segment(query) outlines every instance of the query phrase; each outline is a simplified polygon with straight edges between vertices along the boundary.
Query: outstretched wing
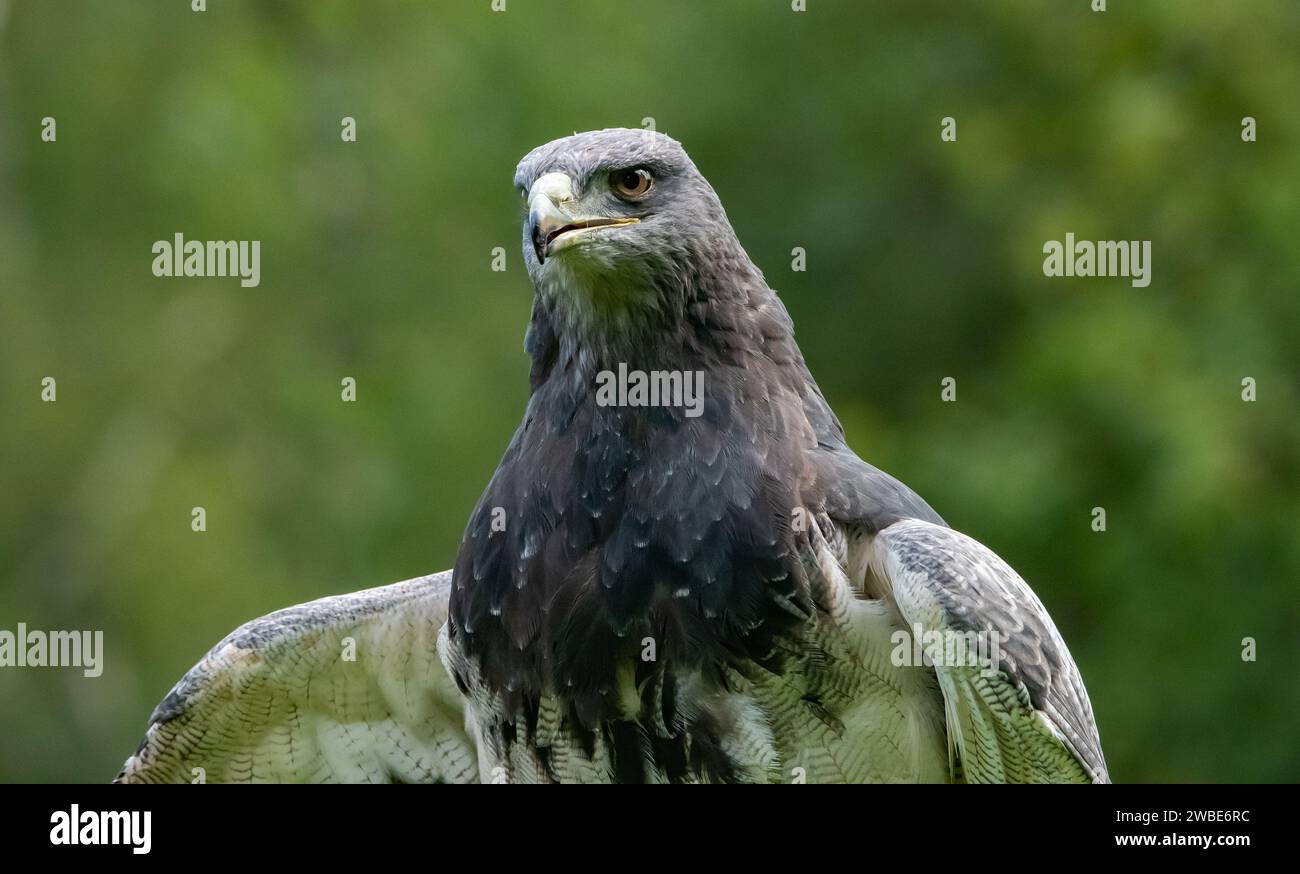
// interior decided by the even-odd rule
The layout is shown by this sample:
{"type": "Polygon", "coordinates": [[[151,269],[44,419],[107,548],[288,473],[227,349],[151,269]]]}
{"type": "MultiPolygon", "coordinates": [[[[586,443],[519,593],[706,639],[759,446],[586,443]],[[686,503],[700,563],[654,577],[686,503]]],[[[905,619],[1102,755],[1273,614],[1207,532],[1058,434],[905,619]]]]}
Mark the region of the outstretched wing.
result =
{"type": "Polygon", "coordinates": [[[885,527],[871,540],[869,560],[872,573],[909,625],[930,636],[927,642],[946,647],[934,662],[944,700],[950,752],[967,782],[1109,782],[1108,775],[1089,699],[1075,663],[1045,608],[1022,578],[988,548],[959,532],[925,521],[906,519],[885,527]],[[987,659],[983,665],[969,654],[987,659]]]}
{"type": "Polygon", "coordinates": [[[478,780],[477,754],[465,729],[462,697],[440,661],[436,642],[446,617],[451,571],[292,607],[247,623],[220,642],[178,682],[151,715],[150,726],[136,754],[127,760],[116,782],[468,782],[478,780]]]}

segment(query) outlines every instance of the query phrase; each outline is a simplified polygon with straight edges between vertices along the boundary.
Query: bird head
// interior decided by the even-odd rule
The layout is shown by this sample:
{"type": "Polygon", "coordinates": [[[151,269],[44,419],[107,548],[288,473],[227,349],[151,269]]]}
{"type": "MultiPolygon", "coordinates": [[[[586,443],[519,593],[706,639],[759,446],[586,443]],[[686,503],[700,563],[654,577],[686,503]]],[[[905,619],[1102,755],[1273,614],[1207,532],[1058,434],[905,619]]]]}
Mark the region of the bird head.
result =
{"type": "Polygon", "coordinates": [[[564,137],[532,150],[519,164],[514,181],[524,199],[523,254],[536,292],[558,317],[559,327],[607,332],[618,326],[643,325],[657,316],[673,316],[718,266],[719,259],[735,267],[738,260],[748,265],[715,192],[677,141],[651,130],[609,129],[564,137]]]}

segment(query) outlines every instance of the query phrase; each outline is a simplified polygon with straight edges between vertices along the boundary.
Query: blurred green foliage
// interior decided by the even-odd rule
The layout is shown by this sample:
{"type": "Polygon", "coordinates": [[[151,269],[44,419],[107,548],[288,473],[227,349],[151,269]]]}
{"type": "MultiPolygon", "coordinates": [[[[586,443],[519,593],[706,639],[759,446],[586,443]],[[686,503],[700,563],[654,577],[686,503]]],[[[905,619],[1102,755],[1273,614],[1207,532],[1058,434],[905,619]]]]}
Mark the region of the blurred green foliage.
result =
{"type": "Polygon", "coordinates": [[[1290,1],[1149,0],[1091,13],[1087,0],[902,3],[814,0],[798,15],[785,0],[635,3],[514,0],[499,14],[484,0],[361,3],[212,0],[201,14],[186,2],[0,1],[0,627],[104,629],[107,669],[93,681],[76,670],[0,669],[0,780],[106,781],[136,745],[151,707],[208,647],[241,622],[284,605],[449,567],[466,518],[522,414],[528,368],[521,346],[531,293],[521,263],[513,166],[530,147],[576,130],[655,123],[685,144],[724,201],[740,237],[792,312],[806,357],[860,454],[916,487],[952,524],[986,542],[1020,569],[1054,614],[1087,679],[1116,781],[1300,781],[1297,666],[1300,662],[1300,244],[1300,5],[1290,1]],[[1071,231],[1081,239],[1152,239],[1154,282],[1140,290],[1122,279],[1045,279],[1041,246],[1071,231]],[[262,283],[152,277],[150,245],[180,231],[189,239],[261,239],[262,283]],[[958,403],[939,402],[942,377],[957,378],[958,403]],[[1241,118],[1258,118],[1258,143],[1241,142],[1241,118]],[[340,142],[341,117],[357,118],[358,142],[340,142]],[[39,401],[42,377],[58,379],[57,403],[39,401]],[[357,378],[358,402],[340,402],[340,379],[357,378]],[[958,142],[940,142],[942,117],[957,118],[958,142]],[[42,117],[57,118],[57,143],[40,142],[42,117]],[[189,530],[194,505],[207,508],[207,533],[189,530]],[[489,270],[493,246],[510,252],[505,273],[489,270]],[[1108,531],[1091,531],[1092,507],[1107,508],[1108,531]],[[1258,402],[1240,400],[1244,376],[1258,380],[1258,402]],[[807,248],[807,272],[790,271],[794,246],[807,248]],[[1246,636],[1258,640],[1258,662],[1240,658],[1246,636]]]}

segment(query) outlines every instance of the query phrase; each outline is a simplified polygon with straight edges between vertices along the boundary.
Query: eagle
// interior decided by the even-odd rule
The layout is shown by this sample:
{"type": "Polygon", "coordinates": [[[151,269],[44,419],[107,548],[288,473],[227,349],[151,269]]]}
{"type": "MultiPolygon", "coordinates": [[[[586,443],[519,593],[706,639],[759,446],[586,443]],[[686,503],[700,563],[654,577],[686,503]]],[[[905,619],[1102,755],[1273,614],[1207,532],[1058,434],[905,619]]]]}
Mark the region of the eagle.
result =
{"type": "Polygon", "coordinates": [[[718,196],[676,140],[649,130],[607,129],[560,138],[526,154],[513,179],[526,205],[521,247],[534,292],[525,340],[531,391],[521,423],[471,514],[452,570],[273,612],[234,631],[183,677],[153,712],[146,735],[117,778],[121,782],[1109,782],[1089,695],[1055,623],[1027,583],[988,547],[953,529],[913,490],[856,455],[795,342],[791,317],[738,240],[718,196]]]}

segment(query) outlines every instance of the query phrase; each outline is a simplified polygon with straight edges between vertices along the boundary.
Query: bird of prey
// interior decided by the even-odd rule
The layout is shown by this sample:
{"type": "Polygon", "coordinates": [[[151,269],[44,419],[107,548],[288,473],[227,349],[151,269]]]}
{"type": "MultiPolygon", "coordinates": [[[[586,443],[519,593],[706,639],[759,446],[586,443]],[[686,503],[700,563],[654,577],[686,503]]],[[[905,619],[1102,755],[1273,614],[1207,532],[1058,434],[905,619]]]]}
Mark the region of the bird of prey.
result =
{"type": "Polygon", "coordinates": [[[121,781],[688,782],[1108,782],[1090,701],[1077,668],[1047,610],[1020,576],[990,549],[951,528],[912,489],[857,457],[803,360],[786,310],[736,237],[717,195],[676,140],[645,130],[610,129],[567,136],[533,150],[519,164],[514,181],[526,204],[522,251],[535,292],[524,346],[531,359],[531,394],[518,429],[470,518],[452,571],[295,607],[252,622],[219,643],[158,705],[140,749],[124,764],[121,781]]]}

